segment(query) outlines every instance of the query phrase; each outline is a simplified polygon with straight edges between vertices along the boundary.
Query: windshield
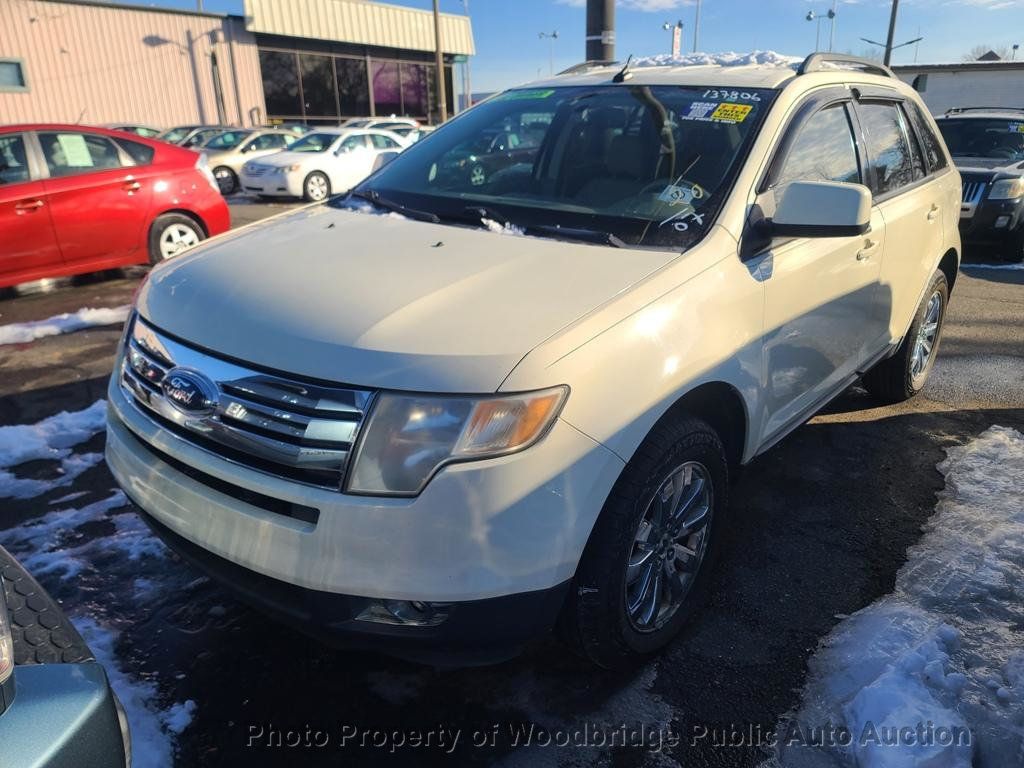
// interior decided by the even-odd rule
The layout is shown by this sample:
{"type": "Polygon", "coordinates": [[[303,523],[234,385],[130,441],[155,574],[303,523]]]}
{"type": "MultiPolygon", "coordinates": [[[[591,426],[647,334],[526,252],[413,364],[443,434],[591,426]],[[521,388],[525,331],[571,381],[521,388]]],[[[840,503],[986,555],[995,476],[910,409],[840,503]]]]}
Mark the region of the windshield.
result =
{"type": "Polygon", "coordinates": [[[551,227],[602,233],[626,244],[684,249],[697,242],[711,226],[775,93],[764,89],[737,91],[701,87],[615,85],[510,90],[476,107],[393,160],[358,189],[418,211],[478,225],[483,216],[514,227],[544,229],[551,237],[551,227]]]}
{"type": "Polygon", "coordinates": [[[944,139],[952,155],[963,157],[977,157],[1009,161],[1024,160],[1024,119],[968,118],[964,119],[944,119],[937,122],[944,139]]]}
{"type": "Polygon", "coordinates": [[[165,141],[171,143],[176,143],[183,139],[193,129],[190,127],[176,127],[169,130],[160,135],[160,138],[165,141]]]}
{"type": "Polygon", "coordinates": [[[225,150],[232,149],[240,145],[252,133],[248,131],[226,131],[213,138],[205,144],[205,149],[218,150],[225,150]]]}
{"type": "Polygon", "coordinates": [[[370,119],[352,119],[354,120],[349,120],[344,123],[344,126],[348,128],[361,128],[365,127],[369,125],[371,121],[370,119]]]}
{"type": "Polygon", "coordinates": [[[332,143],[338,139],[338,134],[320,133],[309,133],[289,146],[289,151],[296,152],[324,152],[330,147],[332,143]]]}

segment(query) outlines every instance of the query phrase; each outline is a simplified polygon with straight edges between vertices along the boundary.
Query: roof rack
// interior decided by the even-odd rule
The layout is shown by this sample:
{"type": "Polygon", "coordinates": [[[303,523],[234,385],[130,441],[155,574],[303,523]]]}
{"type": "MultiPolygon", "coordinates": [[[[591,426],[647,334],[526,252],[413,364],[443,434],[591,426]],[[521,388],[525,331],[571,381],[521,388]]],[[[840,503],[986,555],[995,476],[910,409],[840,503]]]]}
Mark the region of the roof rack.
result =
{"type": "Polygon", "coordinates": [[[557,73],[558,75],[577,74],[595,68],[608,67],[619,64],[619,61],[589,60],[575,65],[557,73]]]}
{"type": "Polygon", "coordinates": [[[955,107],[946,110],[945,115],[958,114],[970,111],[986,111],[1009,112],[1024,112],[1024,107],[990,106],[972,106],[970,107],[955,107]]]}
{"type": "Polygon", "coordinates": [[[807,56],[798,69],[796,74],[801,75],[828,70],[827,64],[839,64],[846,65],[852,68],[858,68],[867,73],[885,76],[896,79],[897,77],[889,67],[869,59],[849,55],[817,52],[807,56]]]}

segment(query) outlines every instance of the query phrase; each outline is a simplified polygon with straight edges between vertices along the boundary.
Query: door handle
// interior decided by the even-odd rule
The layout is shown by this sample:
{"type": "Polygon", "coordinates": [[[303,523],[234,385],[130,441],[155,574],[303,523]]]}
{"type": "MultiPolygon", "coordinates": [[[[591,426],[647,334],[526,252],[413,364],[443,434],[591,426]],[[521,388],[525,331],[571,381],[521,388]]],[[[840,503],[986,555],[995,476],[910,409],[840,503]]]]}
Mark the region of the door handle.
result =
{"type": "Polygon", "coordinates": [[[141,187],[141,183],[137,181],[128,181],[124,183],[123,188],[126,191],[131,192],[138,191],[141,187]]]}
{"type": "Polygon", "coordinates": [[[927,215],[927,219],[930,221],[934,221],[938,216],[940,210],[940,206],[936,204],[933,204],[930,209],[927,215]]]}
{"type": "Polygon", "coordinates": [[[878,242],[868,239],[863,248],[857,251],[856,258],[859,261],[863,261],[869,259],[873,253],[877,250],[878,242]]]}
{"type": "Polygon", "coordinates": [[[44,207],[44,202],[40,199],[36,199],[34,200],[29,200],[20,202],[15,205],[15,210],[20,213],[31,211],[44,207]]]}

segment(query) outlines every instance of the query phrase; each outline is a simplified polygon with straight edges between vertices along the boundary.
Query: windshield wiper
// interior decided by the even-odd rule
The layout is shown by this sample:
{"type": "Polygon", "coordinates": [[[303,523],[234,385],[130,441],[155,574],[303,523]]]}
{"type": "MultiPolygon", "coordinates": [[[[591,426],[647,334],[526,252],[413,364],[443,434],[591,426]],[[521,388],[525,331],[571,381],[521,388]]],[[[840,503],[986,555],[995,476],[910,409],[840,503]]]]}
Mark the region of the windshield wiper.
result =
{"type": "Polygon", "coordinates": [[[628,247],[628,244],[614,234],[602,231],[582,228],[574,228],[546,225],[525,225],[525,234],[532,234],[603,245],[607,245],[618,248],[628,247]]]}
{"type": "Polygon", "coordinates": [[[376,190],[366,190],[364,191],[352,191],[349,196],[367,201],[376,206],[414,220],[435,223],[439,223],[440,219],[436,214],[411,208],[383,197],[376,190]]]}

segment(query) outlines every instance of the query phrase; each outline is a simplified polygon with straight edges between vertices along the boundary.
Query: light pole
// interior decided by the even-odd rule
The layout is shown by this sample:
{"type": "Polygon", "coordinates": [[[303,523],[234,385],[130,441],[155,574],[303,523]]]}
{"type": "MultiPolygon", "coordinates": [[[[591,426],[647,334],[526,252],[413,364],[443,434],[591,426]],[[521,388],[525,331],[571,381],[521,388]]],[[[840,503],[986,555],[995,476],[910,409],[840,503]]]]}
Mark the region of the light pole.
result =
{"type": "Polygon", "coordinates": [[[821,23],[823,19],[827,18],[830,22],[829,52],[833,51],[834,45],[836,9],[836,4],[837,0],[834,0],[832,8],[825,12],[821,13],[817,13],[812,10],[807,13],[805,17],[806,21],[811,22],[817,22],[816,29],[816,34],[815,51],[818,51],[820,47],[820,39],[821,23]]]}
{"type": "Polygon", "coordinates": [[[667,21],[662,24],[662,29],[671,32],[671,43],[670,50],[673,58],[678,58],[681,52],[681,41],[684,24],[682,20],[678,20],[674,25],[667,21]]]}
{"type": "Polygon", "coordinates": [[[1013,44],[1011,50],[1011,61],[1015,60],[1015,57],[1017,52],[1019,48],[1019,44],[1013,44]]]}
{"type": "Polygon", "coordinates": [[[436,87],[438,98],[438,111],[441,123],[447,122],[446,87],[441,32],[439,6],[439,0],[433,0],[433,16],[434,24],[435,46],[436,87]]]}
{"type": "Polygon", "coordinates": [[[891,52],[900,48],[918,43],[925,38],[922,36],[896,45],[892,45],[891,42],[887,45],[867,38],[859,38],[863,41],[873,45],[877,46],[886,50],[886,53],[884,62],[888,67],[888,62],[891,57],[891,52]]]}
{"type": "Polygon", "coordinates": [[[559,35],[558,31],[556,30],[550,33],[542,32],[538,33],[539,39],[549,39],[549,74],[553,74],[553,61],[554,41],[558,39],[559,35]]]}
{"type": "Polygon", "coordinates": [[[698,53],[701,10],[701,0],[697,0],[696,5],[694,31],[694,46],[693,50],[695,54],[697,51],[698,53]]]}

